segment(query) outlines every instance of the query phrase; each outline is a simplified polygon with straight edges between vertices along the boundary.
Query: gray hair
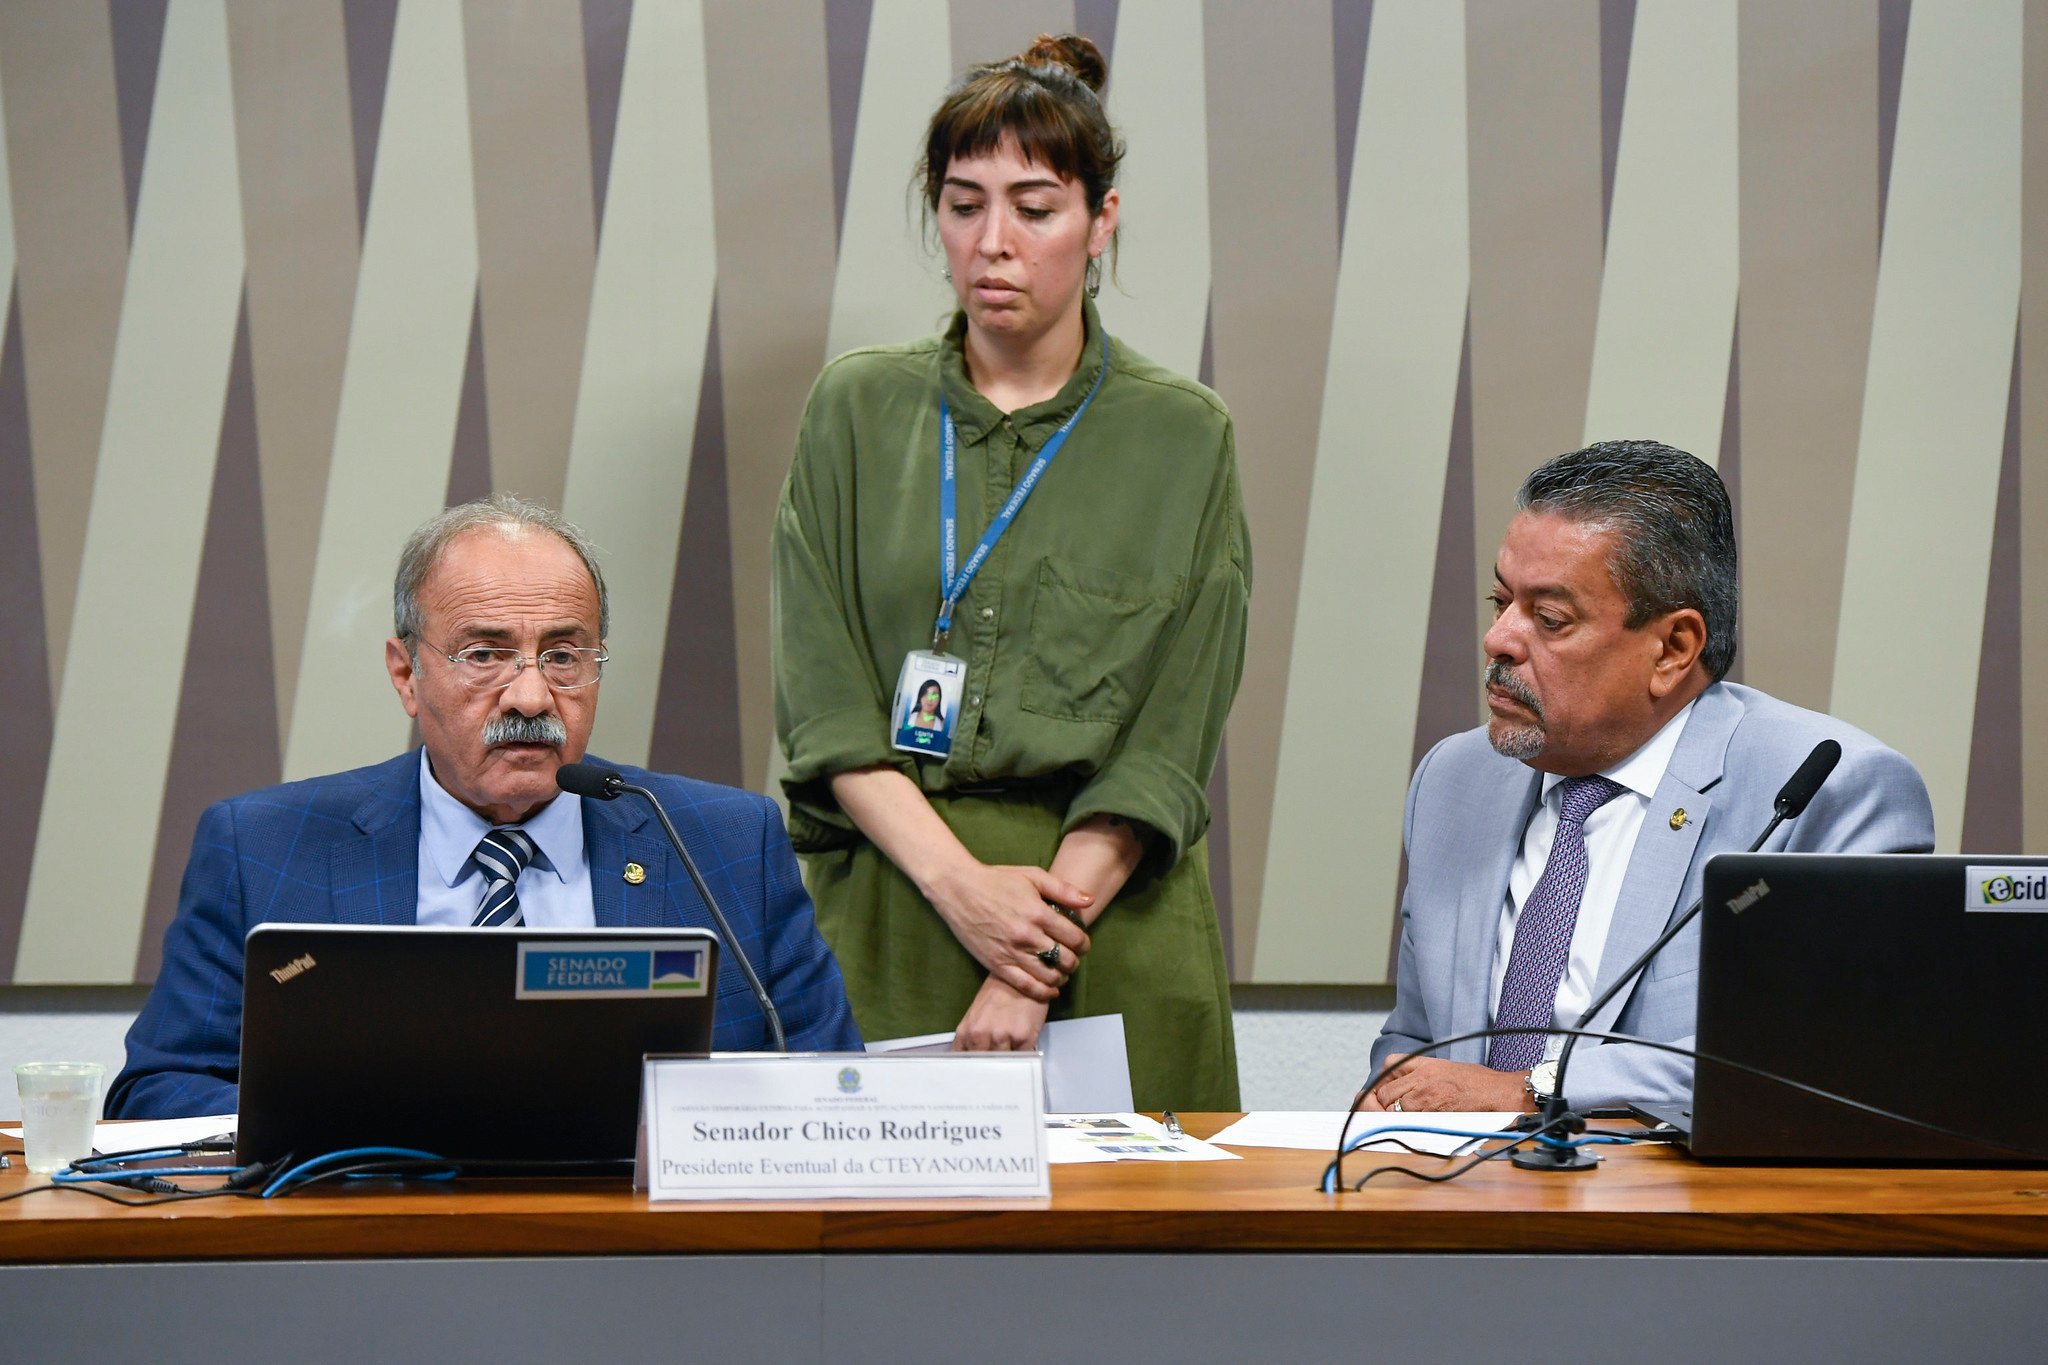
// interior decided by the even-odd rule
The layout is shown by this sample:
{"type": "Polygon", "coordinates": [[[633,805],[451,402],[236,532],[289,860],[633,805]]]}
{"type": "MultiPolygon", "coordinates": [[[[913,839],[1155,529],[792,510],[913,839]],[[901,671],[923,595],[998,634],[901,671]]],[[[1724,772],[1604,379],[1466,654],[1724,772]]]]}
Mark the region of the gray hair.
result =
{"type": "Polygon", "coordinates": [[[1528,476],[1517,493],[1516,506],[1527,511],[1552,514],[1617,533],[1609,568],[1612,580],[1629,602],[1628,628],[1639,628],[1658,615],[1687,607],[1701,612],[1707,635],[1700,662],[1716,682],[1726,675],[1736,656],[1739,597],[1737,550],[1731,503],[1717,471],[1693,455],[1652,440],[1617,440],[1597,443],[1550,460],[1528,476]]]}
{"type": "Polygon", "coordinates": [[[423,624],[418,600],[420,591],[447,546],[466,532],[496,527],[514,534],[529,528],[554,535],[575,551],[590,574],[598,598],[600,640],[609,634],[609,600],[605,581],[597,561],[595,546],[580,529],[549,508],[505,492],[448,508],[421,525],[408,539],[399,558],[393,593],[395,634],[412,648],[419,641],[423,624]]]}

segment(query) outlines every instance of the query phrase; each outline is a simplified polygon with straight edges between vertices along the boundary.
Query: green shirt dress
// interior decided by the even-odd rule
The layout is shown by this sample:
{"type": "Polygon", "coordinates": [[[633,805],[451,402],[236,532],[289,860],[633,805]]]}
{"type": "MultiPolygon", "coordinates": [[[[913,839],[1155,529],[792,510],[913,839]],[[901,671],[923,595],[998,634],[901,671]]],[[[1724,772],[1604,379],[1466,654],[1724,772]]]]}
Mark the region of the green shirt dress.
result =
{"type": "Polygon", "coordinates": [[[848,353],[826,367],[811,393],[773,534],[776,715],[793,839],[864,1037],[879,1039],[952,1030],[967,1011],[986,974],[911,883],[839,810],[828,784],[837,772],[886,763],[908,774],[970,851],[983,862],[1048,866],[1065,832],[1093,815],[1117,815],[1139,825],[1147,854],[1137,873],[1091,929],[1092,946],[1051,1009],[1051,1018],[1123,1014],[1136,1104],[1142,1109],[1237,1110],[1239,1098],[1227,976],[1206,861],[1207,785],[1243,666],[1250,559],[1229,414],[1215,394],[1116,345],[1088,305],[1082,363],[1052,400],[1004,415],[971,387],[963,360],[964,315],[942,337],[848,353]],[[956,608],[948,650],[968,665],[950,756],[940,761],[893,750],[888,711],[905,653],[930,647],[940,597],[939,396],[943,389],[957,428],[959,555],[964,560],[1041,446],[1093,387],[1106,350],[1110,364],[1099,393],[956,608]]]}

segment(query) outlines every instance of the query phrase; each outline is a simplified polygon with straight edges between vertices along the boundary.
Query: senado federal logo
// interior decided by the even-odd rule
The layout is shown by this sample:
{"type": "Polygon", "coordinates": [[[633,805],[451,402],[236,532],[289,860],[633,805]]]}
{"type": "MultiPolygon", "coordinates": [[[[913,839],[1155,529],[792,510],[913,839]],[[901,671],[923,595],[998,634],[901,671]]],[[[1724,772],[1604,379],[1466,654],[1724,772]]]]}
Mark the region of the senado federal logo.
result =
{"type": "Polygon", "coordinates": [[[1991,866],[1967,865],[1966,870],[1966,911],[2048,913],[2048,866],[1991,866]]]}

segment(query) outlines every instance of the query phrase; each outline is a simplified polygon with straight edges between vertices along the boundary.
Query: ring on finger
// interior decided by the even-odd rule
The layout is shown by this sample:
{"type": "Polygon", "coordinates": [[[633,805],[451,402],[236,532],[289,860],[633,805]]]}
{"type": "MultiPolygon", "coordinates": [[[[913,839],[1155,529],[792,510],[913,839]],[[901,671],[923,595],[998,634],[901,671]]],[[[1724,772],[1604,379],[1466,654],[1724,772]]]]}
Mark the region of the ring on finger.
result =
{"type": "Polygon", "coordinates": [[[1401,1099],[1395,1098],[1388,1107],[1390,1112],[1405,1112],[1401,1099]]]}
{"type": "Polygon", "coordinates": [[[1054,943],[1035,955],[1046,966],[1055,971],[1060,971],[1060,949],[1058,944],[1054,943]]]}

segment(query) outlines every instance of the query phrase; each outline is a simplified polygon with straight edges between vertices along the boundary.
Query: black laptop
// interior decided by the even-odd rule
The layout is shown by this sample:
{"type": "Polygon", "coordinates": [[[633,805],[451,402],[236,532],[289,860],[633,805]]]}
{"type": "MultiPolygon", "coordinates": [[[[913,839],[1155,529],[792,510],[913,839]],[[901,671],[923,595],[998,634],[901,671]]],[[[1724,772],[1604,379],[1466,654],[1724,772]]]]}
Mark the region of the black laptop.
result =
{"type": "Polygon", "coordinates": [[[1705,865],[1696,1048],[1913,1121],[1906,1124],[1726,1066],[1700,1061],[1690,1107],[1642,1107],[1686,1133],[1694,1156],[1712,1160],[2048,1164],[2048,1091],[2040,1083],[2048,1025],[2042,1003],[2048,964],[2048,858],[1904,855],[1720,854],[1705,865]]]}
{"type": "Polygon", "coordinates": [[[246,942],[237,1156],[243,1164],[293,1155],[302,1160],[358,1146],[405,1147],[471,1163],[631,1161],[635,1151],[644,1053],[704,1054],[710,1049],[720,943],[713,932],[699,929],[494,929],[264,924],[251,931],[246,942]]]}

